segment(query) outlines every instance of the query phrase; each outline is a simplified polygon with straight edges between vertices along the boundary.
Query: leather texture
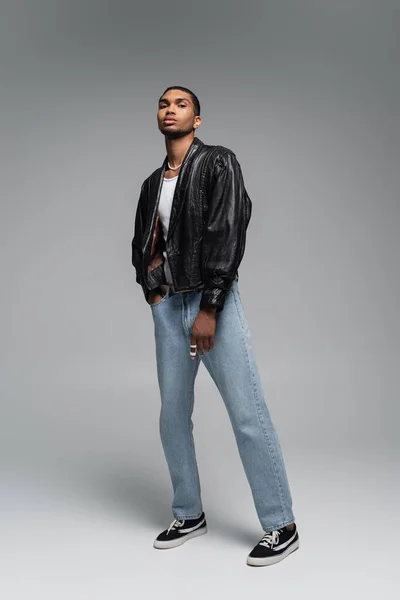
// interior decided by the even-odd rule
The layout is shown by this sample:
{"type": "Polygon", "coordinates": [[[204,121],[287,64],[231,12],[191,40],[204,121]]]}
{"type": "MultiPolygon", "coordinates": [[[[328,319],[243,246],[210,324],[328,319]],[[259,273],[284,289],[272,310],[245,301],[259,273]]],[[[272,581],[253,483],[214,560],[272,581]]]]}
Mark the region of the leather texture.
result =
{"type": "Polygon", "coordinates": [[[158,213],[158,205],[168,158],[142,184],[136,212],[132,245],[132,263],[136,270],[136,282],[141,285],[147,303],[150,291],[166,283],[163,250],[167,251],[175,291],[193,289],[203,284],[200,309],[214,305],[219,313],[223,308],[225,298],[234,279],[238,279],[238,269],[244,254],[247,228],[251,217],[252,203],[246,191],[240,165],[234,153],[224,146],[204,144],[198,137],[194,137],[181,166],[172,203],[168,235],[165,243],[158,213]]]}

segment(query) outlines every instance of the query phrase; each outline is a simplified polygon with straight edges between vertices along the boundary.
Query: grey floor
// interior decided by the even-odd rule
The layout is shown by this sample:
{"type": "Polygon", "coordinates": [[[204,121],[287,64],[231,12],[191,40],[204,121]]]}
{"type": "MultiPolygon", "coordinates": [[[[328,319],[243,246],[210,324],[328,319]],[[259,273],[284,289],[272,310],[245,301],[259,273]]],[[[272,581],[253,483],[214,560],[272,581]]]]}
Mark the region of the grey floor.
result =
{"type": "MultiPolygon", "coordinates": [[[[25,446],[4,455],[0,495],[1,597],[7,600],[103,600],[137,598],[218,597],[222,594],[239,597],[296,598],[327,600],[335,598],[390,599],[398,597],[399,587],[397,583],[399,490],[396,467],[387,457],[338,445],[337,451],[323,454],[299,447],[304,435],[298,430],[296,447],[284,424],[276,411],[291,486],[300,538],[300,549],[282,562],[271,567],[255,568],[246,566],[246,556],[262,534],[228,420],[223,418],[224,408],[215,402],[214,412],[209,409],[218,397],[200,383],[195,417],[195,438],[202,486],[203,502],[208,522],[208,533],[175,549],[160,551],[152,547],[154,537],[171,522],[171,487],[158,436],[156,421],[149,415],[141,422],[127,423],[116,412],[114,422],[103,418],[101,397],[97,412],[98,421],[88,421],[91,392],[86,393],[85,421],[71,405],[76,420],[73,427],[67,415],[57,431],[56,422],[37,412],[37,439],[32,414],[26,417],[31,426],[25,437],[25,446]]],[[[154,417],[158,412],[157,396],[154,390],[154,417]]],[[[116,406],[122,409],[121,397],[116,406]]]]}

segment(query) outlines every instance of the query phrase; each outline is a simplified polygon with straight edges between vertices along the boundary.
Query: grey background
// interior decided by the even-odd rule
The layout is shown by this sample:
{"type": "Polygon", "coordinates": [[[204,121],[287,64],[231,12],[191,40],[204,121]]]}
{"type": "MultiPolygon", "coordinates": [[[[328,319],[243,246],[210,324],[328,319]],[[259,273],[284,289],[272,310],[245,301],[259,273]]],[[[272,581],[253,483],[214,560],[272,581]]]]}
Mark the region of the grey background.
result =
{"type": "Polygon", "coordinates": [[[181,3],[72,0],[2,1],[0,23],[1,223],[1,552],[3,596],[9,598],[73,599],[173,596],[190,584],[191,596],[261,594],[327,599],[336,597],[391,598],[395,595],[395,561],[399,494],[398,460],[399,282],[399,3],[387,1],[270,1],[181,3]],[[238,283],[268,404],[282,443],[302,546],[290,559],[266,570],[246,567],[245,557],[262,534],[224,405],[205,369],[200,368],[196,384],[194,432],[209,534],[168,553],[152,549],[153,537],[170,523],[172,490],[158,434],[159,399],[151,312],[136,282],[129,252],[140,184],[165,158],[164,141],[156,126],[157,98],[170,85],[186,85],[200,97],[203,121],[197,136],[205,142],[223,144],[236,152],[254,208],[238,283]]]}

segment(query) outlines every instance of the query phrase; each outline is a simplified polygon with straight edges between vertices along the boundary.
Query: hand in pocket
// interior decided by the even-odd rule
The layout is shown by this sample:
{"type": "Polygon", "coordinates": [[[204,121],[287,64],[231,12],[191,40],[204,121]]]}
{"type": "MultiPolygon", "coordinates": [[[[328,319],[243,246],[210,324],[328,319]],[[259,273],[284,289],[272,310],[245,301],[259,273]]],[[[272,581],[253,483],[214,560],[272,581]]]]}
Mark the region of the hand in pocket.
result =
{"type": "Polygon", "coordinates": [[[154,304],[160,301],[163,297],[163,295],[157,290],[152,290],[149,295],[149,302],[150,304],[154,304]]]}

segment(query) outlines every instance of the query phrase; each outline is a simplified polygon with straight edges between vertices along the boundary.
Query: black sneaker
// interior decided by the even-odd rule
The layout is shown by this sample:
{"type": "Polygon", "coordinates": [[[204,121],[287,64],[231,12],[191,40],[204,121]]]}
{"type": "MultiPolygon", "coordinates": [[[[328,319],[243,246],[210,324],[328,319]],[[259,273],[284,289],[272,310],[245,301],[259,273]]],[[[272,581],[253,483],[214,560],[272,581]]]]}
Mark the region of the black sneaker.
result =
{"type": "Polygon", "coordinates": [[[182,520],[176,519],[171,523],[169,527],[158,535],[154,542],[153,547],[161,549],[170,548],[178,546],[190,539],[207,533],[207,526],[204,511],[199,518],[182,520]]]}
{"type": "Polygon", "coordinates": [[[247,557],[247,565],[258,566],[270,565],[279,562],[285,558],[290,554],[299,548],[299,538],[296,525],[294,523],[294,527],[291,531],[285,527],[265,534],[258,544],[256,545],[247,557]]]}

